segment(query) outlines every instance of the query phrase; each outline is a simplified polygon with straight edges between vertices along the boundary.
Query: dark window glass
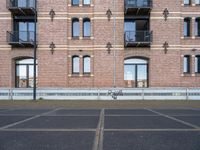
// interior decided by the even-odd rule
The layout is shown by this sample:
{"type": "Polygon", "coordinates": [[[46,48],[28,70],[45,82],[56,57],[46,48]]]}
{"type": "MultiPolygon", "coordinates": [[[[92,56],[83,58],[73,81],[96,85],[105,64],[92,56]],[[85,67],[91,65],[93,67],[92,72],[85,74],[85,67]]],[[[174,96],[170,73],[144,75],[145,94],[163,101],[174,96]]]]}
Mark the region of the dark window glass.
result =
{"type": "Polygon", "coordinates": [[[90,37],[91,24],[89,19],[84,19],[83,22],[83,36],[86,37],[90,37]]]}
{"type": "Polygon", "coordinates": [[[189,37],[190,35],[190,20],[191,19],[188,18],[184,19],[184,35],[185,37],[189,37]]]}
{"type": "Polygon", "coordinates": [[[188,55],[184,56],[183,65],[183,72],[186,73],[190,73],[190,57],[191,56],[188,55]]]}
{"type": "Polygon", "coordinates": [[[83,73],[87,73],[86,74],[91,72],[91,64],[90,57],[89,56],[85,56],[84,58],[83,56],[83,73]]]}
{"type": "Polygon", "coordinates": [[[75,74],[79,73],[80,69],[79,62],[80,60],[78,56],[74,56],[73,58],[72,56],[72,73],[75,74]]]}
{"type": "Polygon", "coordinates": [[[72,0],[72,5],[79,5],[79,0],[72,0]]]}
{"type": "Polygon", "coordinates": [[[197,18],[195,21],[195,36],[198,36],[199,38],[200,34],[200,18],[197,18]]]}
{"type": "Polygon", "coordinates": [[[190,5],[192,3],[190,1],[192,0],[184,0],[184,5],[190,5]]]}
{"type": "MultiPolygon", "coordinates": [[[[16,87],[21,88],[29,88],[33,87],[34,83],[33,81],[34,75],[34,60],[32,59],[20,59],[22,60],[17,60],[16,63],[16,69],[15,67],[16,73],[16,78],[15,76],[16,83],[16,87]]],[[[37,77],[37,71],[36,73],[36,79],[37,77]]],[[[36,67],[36,72],[37,70],[37,65],[36,67]]],[[[37,80],[36,81],[37,83],[37,80]]]]}
{"type": "Polygon", "coordinates": [[[197,55],[195,58],[195,73],[200,73],[200,55],[197,55]]]}
{"type": "Polygon", "coordinates": [[[79,20],[76,18],[72,20],[72,37],[79,37],[80,33],[80,29],[79,20]]]}
{"type": "Polygon", "coordinates": [[[83,0],[83,5],[90,5],[90,0],[83,0]]]}

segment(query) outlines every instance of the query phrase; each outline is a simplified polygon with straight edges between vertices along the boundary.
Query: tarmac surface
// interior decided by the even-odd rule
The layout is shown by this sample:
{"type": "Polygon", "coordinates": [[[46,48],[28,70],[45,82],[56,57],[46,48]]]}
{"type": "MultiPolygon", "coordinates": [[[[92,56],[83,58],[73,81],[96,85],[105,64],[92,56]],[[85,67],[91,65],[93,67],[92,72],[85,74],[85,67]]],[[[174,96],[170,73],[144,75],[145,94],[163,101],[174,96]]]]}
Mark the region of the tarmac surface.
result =
{"type": "Polygon", "coordinates": [[[71,109],[61,108],[56,108],[4,108],[0,109],[0,150],[200,150],[200,108],[172,108],[174,109],[167,108],[153,109],[149,108],[125,109],[71,109]]]}

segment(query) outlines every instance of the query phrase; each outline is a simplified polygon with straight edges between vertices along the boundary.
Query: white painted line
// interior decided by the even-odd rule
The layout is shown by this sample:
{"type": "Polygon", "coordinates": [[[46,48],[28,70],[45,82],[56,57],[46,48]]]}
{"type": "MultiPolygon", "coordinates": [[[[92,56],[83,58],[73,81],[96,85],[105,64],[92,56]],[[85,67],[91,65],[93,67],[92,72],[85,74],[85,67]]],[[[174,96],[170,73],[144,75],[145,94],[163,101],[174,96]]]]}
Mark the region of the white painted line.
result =
{"type": "Polygon", "coordinates": [[[167,118],[175,121],[183,124],[191,127],[196,129],[200,129],[200,127],[192,124],[179,119],[173,117],[168,115],[163,114],[159,112],[155,111],[151,109],[146,108],[146,110],[148,110],[157,114],[159,114],[159,115],[167,118]]]}
{"type": "Polygon", "coordinates": [[[42,116],[43,115],[45,115],[51,113],[60,109],[62,108],[58,108],[53,110],[37,115],[34,116],[20,121],[10,124],[7,125],[0,128],[1,129],[5,129],[19,124],[32,120],[42,116]]]}
{"type": "Polygon", "coordinates": [[[102,109],[100,114],[99,119],[98,127],[97,127],[94,141],[93,148],[92,150],[102,150],[103,146],[103,137],[102,133],[103,135],[104,125],[104,109],[102,109]]]}
{"type": "Polygon", "coordinates": [[[148,117],[149,116],[161,116],[157,114],[154,115],[105,115],[107,118],[107,116],[111,116],[116,117],[116,116],[123,117],[131,117],[134,116],[132,117],[137,116],[135,117],[139,116],[143,117],[144,116],[148,117]]]}
{"type": "Polygon", "coordinates": [[[81,131],[88,132],[86,131],[91,132],[89,131],[94,132],[97,130],[95,129],[51,129],[53,128],[48,129],[44,128],[45,129],[33,128],[27,128],[25,129],[21,128],[17,129],[19,128],[13,128],[11,129],[0,129],[0,131],[8,131],[6,132],[10,131],[23,132],[39,132],[37,131],[42,132],[83,132],[81,131]]]}
{"type": "Polygon", "coordinates": [[[163,132],[171,131],[169,132],[174,131],[200,131],[200,129],[172,129],[168,128],[170,129],[104,129],[105,133],[106,131],[110,131],[113,132],[111,131],[116,132],[129,132],[144,131],[154,131],[152,132],[161,131],[165,131],[163,132]]]}

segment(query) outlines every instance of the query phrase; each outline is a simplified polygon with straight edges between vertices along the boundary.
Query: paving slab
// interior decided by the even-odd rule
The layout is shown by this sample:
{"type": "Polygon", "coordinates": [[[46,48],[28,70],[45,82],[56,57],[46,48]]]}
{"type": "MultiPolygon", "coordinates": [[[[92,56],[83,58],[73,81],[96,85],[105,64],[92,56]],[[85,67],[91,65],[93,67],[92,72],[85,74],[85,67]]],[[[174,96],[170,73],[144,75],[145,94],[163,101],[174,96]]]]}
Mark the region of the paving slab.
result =
{"type": "Polygon", "coordinates": [[[6,125],[14,123],[28,118],[32,116],[0,116],[0,127],[6,126],[6,125]]]}
{"type": "Polygon", "coordinates": [[[3,150],[92,150],[93,143],[95,134],[95,132],[19,132],[13,131],[5,132],[1,131],[0,134],[0,149],[3,150]]]}
{"type": "Polygon", "coordinates": [[[200,110],[186,109],[154,109],[155,111],[168,115],[200,115],[200,110]]]}
{"type": "Polygon", "coordinates": [[[191,127],[175,121],[171,119],[165,117],[159,116],[105,116],[105,129],[168,129],[185,128],[191,128],[191,127]]]}
{"type": "Polygon", "coordinates": [[[104,132],[104,146],[103,150],[199,150],[200,148],[200,131],[198,132],[168,132],[152,132],[150,131],[146,132],[140,131],[142,132],[104,132]]]}
{"type": "Polygon", "coordinates": [[[5,115],[3,114],[8,115],[36,115],[44,113],[49,111],[52,109],[15,109],[13,110],[12,110],[0,112],[0,115],[5,115]]]}
{"type": "Polygon", "coordinates": [[[96,116],[100,115],[100,108],[99,110],[97,109],[60,109],[62,110],[58,110],[54,112],[47,114],[50,115],[81,115],[79,116],[87,115],[96,116]]]}
{"type": "Polygon", "coordinates": [[[106,109],[105,111],[105,115],[156,115],[156,114],[150,111],[143,109],[106,109]]]}
{"type": "Polygon", "coordinates": [[[51,129],[93,129],[97,128],[97,126],[99,118],[98,116],[43,116],[36,118],[26,122],[16,125],[10,128],[27,128],[44,129],[44,128],[51,129]]]}
{"type": "Polygon", "coordinates": [[[199,126],[200,129],[200,116],[173,116],[176,118],[182,120],[186,122],[188,122],[195,125],[199,126]]]}

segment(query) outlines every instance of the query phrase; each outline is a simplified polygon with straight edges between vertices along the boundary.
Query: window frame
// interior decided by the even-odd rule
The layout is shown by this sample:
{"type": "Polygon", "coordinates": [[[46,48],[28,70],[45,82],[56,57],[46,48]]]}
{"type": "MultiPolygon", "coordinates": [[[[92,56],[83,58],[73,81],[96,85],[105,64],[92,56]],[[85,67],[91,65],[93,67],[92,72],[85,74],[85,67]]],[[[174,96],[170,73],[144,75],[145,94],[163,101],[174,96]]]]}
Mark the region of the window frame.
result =
{"type": "Polygon", "coordinates": [[[74,55],[72,58],[72,62],[71,60],[72,64],[72,74],[75,75],[80,74],[80,57],[78,55],[74,55]],[[76,58],[78,58],[78,63],[77,61],[78,66],[78,70],[77,73],[74,69],[75,64],[73,63],[75,63],[74,60],[76,58]]]}
{"type": "Polygon", "coordinates": [[[71,0],[71,5],[77,7],[79,6],[80,2],[80,0],[78,0],[78,4],[74,4],[74,1],[76,0],[71,0]]]}
{"type": "Polygon", "coordinates": [[[84,18],[83,21],[83,26],[82,30],[83,32],[83,36],[84,38],[88,38],[91,37],[91,22],[90,18],[84,18]],[[90,32],[89,36],[86,36],[85,33],[85,23],[89,22],[87,23],[89,23],[89,34],[90,32]]]}
{"type": "Polygon", "coordinates": [[[200,17],[199,17],[195,19],[195,37],[200,37],[200,17]]]}
{"type": "Polygon", "coordinates": [[[200,4],[200,0],[196,1],[198,0],[195,0],[195,5],[199,6],[200,4]],[[197,4],[197,2],[198,2],[198,3],[197,4]]]}
{"type": "Polygon", "coordinates": [[[184,26],[183,29],[184,27],[183,32],[185,38],[190,37],[191,37],[191,18],[187,18],[189,17],[185,18],[184,19],[184,26]],[[185,22],[187,26],[186,27],[187,31],[186,32],[187,32],[185,36],[185,24],[185,22]]]}
{"type": "Polygon", "coordinates": [[[183,72],[184,74],[190,74],[191,70],[190,64],[191,64],[191,58],[190,55],[184,55],[184,57],[183,57],[183,72]],[[186,63],[186,66],[185,66],[185,63],[186,63]],[[187,62],[184,62],[187,61],[187,62]],[[185,67],[187,67],[185,68],[185,67]],[[186,71],[185,70],[186,70],[186,71]]]}
{"type": "Polygon", "coordinates": [[[183,0],[184,7],[185,6],[190,6],[191,4],[191,0],[188,0],[189,3],[185,3],[185,0],[183,0]]]}
{"type": "Polygon", "coordinates": [[[196,55],[195,58],[195,72],[196,74],[200,74],[200,55],[196,55]]]}
{"type": "Polygon", "coordinates": [[[78,39],[80,36],[80,22],[78,18],[72,18],[71,26],[71,30],[72,34],[71,35],[73,39],[78,39]],[[75,30],[75,26],[74,28],[75,24],[73,23],[78,23],[78,34],[79,32],[78,36],[75,36],[74,34],[75,30]]]}
{"type": "Polygon", "coordinates": [[[90,74],[91,74],[91,57],[89,55],[85,55],[83,58],[83,74],[87,74],[85,75],[90,74]],[[89,58],[89,72],[85,71],[85,59],[88,58],[89,58]]]}
{"type": "Polygon", "coordinates": [[[91,4],[91,0],[88,1],[90,1],[89,4],[85,4],[85,2],[84,4],[85,0],[82,0],[83,6],[90,6],[91,4]]]}

